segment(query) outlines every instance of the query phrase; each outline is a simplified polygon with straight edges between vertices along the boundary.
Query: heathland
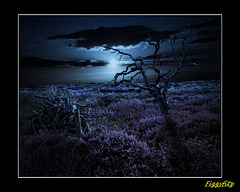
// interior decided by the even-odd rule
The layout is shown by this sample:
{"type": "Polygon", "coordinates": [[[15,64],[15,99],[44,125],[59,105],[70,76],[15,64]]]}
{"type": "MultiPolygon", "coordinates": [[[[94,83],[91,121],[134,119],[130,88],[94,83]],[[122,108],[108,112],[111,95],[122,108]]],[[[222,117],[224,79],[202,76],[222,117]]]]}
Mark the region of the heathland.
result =
{"type": "Polygon", "coordinates": [[[103,83],[73,84],[62,84],[42,86],[30,88],[19,87],[19,176],[93,177],[188,177],[221,176],[221,84],[219,80],[200,80],[196,81],[172,82],[168,91],[168,99],[170,107],[169,115],[165,117],[160,113],[159,108],[153,97],[146,91],[124,84],[115,87],[113,84],[103,83]],[[77,121],[79,116],[81,126],[77,121]],[[78,116],[75,115],[78,110],[78,116]]]}

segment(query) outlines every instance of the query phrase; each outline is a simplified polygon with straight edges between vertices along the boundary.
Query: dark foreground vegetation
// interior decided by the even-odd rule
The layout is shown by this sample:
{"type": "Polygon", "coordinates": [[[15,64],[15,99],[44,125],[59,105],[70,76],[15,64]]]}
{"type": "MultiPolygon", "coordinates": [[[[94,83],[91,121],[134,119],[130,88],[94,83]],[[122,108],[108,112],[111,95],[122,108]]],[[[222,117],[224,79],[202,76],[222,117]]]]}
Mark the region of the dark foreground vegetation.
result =
{"type": "Polygon", "coordinates": [[[179,82],[171,83],[168,91],[170,108],[168,117],[164,117],[159,110],[159,106],[152,96],[146,91],[124,84],[115,87],[110,84],[59,85],[30,88],[20,88],[19,95],[19,176],[65,176],[72,177],[76,176],[105,177],[124,177],[128,176],[143,177],[155,176],[159,177],[178,176],[221,176],[221,88],[220,81],[193,81],[191,82],[179,82]],[[76,110],[80,110],[81,126],[81,131],[76,131],[76,110]]]}

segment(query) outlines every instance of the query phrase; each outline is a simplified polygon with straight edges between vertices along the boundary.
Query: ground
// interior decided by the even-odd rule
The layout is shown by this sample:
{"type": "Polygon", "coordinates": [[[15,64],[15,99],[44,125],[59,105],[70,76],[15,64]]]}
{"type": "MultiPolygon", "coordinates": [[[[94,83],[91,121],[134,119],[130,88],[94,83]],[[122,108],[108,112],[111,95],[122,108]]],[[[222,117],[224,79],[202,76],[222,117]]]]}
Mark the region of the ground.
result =
{"type": "Polygon", "coordinates": [[[196,81],[172,82],[168,91],[168,99],[170,107],[169,116],[165,117],[160,113],[159,108],[153,97],[147,92],[127,84],[123,84],[116,87],[112,84],[102,83],[74,84],[64,84],[41,86],[30,88],[20,87],[19,92],[19,176],[85,176],[96,177],[100,176],[123,177],[133,176],[138,177],[169,177],[176,176],[180,177],[193,176],[221,176],[221,84],[219,80],[208,81],[196,81]],[[81,111],[82,119],[82,127],[89,127],[88,131],[84,131],[80,136],[76,135],[74,113],[77,107],[81,111]]]}

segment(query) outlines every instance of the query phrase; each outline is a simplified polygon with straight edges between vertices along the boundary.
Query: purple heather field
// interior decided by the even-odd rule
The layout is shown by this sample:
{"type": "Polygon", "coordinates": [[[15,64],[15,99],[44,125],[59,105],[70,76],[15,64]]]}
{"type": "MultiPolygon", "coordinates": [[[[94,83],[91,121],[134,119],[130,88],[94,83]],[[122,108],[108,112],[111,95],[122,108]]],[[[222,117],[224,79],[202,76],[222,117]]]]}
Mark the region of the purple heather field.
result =
{"type": "Polygon", "coordinates": [[[19,176],[26,177],[38,176],[49,177],[204,177],[208,176],[221,177],[221,80],[198,80],[196,81],[172,82],[168,91],[168,99],[170,107],[169,114],[166,118],[160,113],[158,104],[148,92],[127,84],[122,84],[116,87],[112,84],[104,83],[72,84],[47,85],[30,88],[19,87],[19,176]],[[81,112],[81,124],[83,132],[79,135],[76,134],[76,117],[73,112],[77,109],[81,112]]]}

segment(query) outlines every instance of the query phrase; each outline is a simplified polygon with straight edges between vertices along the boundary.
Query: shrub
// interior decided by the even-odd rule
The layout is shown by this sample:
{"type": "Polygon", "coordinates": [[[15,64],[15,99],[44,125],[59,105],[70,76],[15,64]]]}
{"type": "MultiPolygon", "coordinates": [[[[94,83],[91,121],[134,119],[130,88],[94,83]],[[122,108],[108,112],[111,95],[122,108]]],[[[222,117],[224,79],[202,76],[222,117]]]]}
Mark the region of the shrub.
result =
{"type": "Polygon", "coordinates": [[[185,158],[185,164],[187,164],[189,168],[185,170],[185,176],[220,176],[221,161],[220,158],[220,151],[217,146],[217,143],[210,142],[206,139],[202,139],[202,140],[196,137],[192,139],[191,138],[185,141],[184,144],[188,152],[188,154],[185,158]]]}
{"type": "Polygon", "coordinates": [[[156,116],[152,115],[152,116],[145,117],[137,119],[134,120],[129,128],[129,129],[133,131],[134,134],[138,139],[146,141],[151,140],[157,135],[160,131],[163,133],[162,137],[164,137],[164,132],[162,132],[162,130],[165,130],[164,123],[164,118],[161,116],[156,116]]]}
{"type": "Polygon", "coordinates": [[[221,124],[220,114],[214,114],[210,112],[206,111],[203,111],[198,113],[190,115],[189,116],[187,120],[181,124],[181,132],[184,137],[187,138],[191,137],[192,138],[196,137],[196,136],[200,138],[207,138],[211,136],[212,135],[219,136],[220,138],[221,124]]]}
{"type": "Polygon", "coordinates": [[[64,130],[71,126],[74,127],[75,123],[74,124],[73,105],[71,101],[61,90],[56,88],[57,87],[50,87],[52,88],[48,89],[45,95],[39,95],[36,97],[40,98],[40,103],[39,101],[38,109],[34,111],[35,115],[34,121],[33,122],[33,126],[36,132],[37,131],[41,129],[51,129],[64,130]]]}
{"type": "Polygon", "coordinates": [[[124,122],[128,122],[142,117],[144,112],[147,108],[147,104],[142,102],[138,99],[137,99],[133,98],[135,99],[123,100],[112,103],[107,108],[113,112],[110,117],[112,119],[110,120],[116,121],[120,120],[124,122]]]}
{"type": "MultiPolygon", "coordinates": [[[[38,106],[38,109],[33,111],[35,114],[35,116],[32,121],[32,126],[35,132],[37,132],[42,129],[51,129],[67,131],[75,132],[77,130],[74,128],[78,127],[75,120],[75,109],[79,107],[73,102],[71,100],[64,92],[57,88],[53,86],[49,89],[48,89],[45,95],[37,95],[36,97],[40,98],[41,99],[38,106]]],[[[81,112],[81,129],[84,131],[89,131],[89,125],[88,125],[86,116],[88,116],[88,114],[82,114],[81,112]]]]}
{"type": "Polygon", "coordinates": [[[114,95],[112,94],[107,94],[105,95],[104,95],[98,99],[97,105],[102,106],[100,107],[105,107],[109,106],[109,104],[113,103],[111,102],[116,102],[116,99],[114,95]]]}
{"type": "Polygon", "coordinates": [[[95,157],[96,162],[97,160],[96,167],[94,173],[98,176],[147,176],[166,175],[171,174],[171,168],[166,158],[165,154],[160,151],[149,148],[145,142],[138,141],[133,135],[129,135],[123,131],[105,131],[88,141],[94,146],[96,152],[95,157]]]}
{"type": "Polygon", "coordinates": [[[91,150],[83,140],[68,136],[61,131],[51,130],[41,130],[38,135],[32,136],[22,136],[20,139],[19,164],[19,172],[20,176],[77,176],[89,176],[89,166],[91,162],[89,161],[89,157],[91,153],[91,150]]]}
{"type": "Polygon", "coordinates": [[[48,130],[44,130],[33,136],[23,136],[20,140],[20,176],[146,176],[167,175],[171,174],[171,166],[170,166],[163,150],[162,151],[150,149],[145,142],[140,142],[133,136],[121,131],[104,131],[81,139],[74,137],[72,137],[60,131],[48,130]]]}

